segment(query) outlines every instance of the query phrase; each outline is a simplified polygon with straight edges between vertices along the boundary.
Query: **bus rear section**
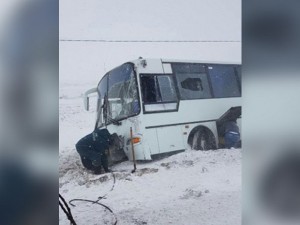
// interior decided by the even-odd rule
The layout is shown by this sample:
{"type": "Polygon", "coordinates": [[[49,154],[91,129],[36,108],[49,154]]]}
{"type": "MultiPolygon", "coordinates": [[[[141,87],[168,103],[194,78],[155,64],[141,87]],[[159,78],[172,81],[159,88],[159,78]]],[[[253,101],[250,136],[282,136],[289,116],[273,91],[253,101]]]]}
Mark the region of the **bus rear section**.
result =
{"type": "MultiPolygon", "coordinates": [[[[138,75],[141,93],[141,104],[143,111],[141,118],[145,129],[143,134],[149,143],[151,158],[161,155],[183,151],[188,148],[199,150],[209,150],[224,147],[224,140],[223,135],[220,131],[222,124],[229,120],[234,121],[240,127],[240,123],[241,113],[232,114],[229,118],[223,116],[232,108],[239,108],[239,112],[241,112],[241,81],[240,65],[234,64],[215,63],[166,61],[162,60],[160,70],[149,69],[149,73],[144,69],[138,75]]],[[[151,61],[146,65],[151,67],[151,61]]]]}

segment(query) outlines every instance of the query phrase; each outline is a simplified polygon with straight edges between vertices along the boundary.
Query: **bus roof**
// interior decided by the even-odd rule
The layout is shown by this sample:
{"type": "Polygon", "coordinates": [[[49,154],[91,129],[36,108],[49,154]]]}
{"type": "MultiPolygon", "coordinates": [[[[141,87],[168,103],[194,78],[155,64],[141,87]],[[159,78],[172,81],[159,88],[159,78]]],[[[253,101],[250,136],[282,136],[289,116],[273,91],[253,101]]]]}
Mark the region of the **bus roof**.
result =
{"type": "Polygon", "coordinates": [[[241,63],[242,62],[230,61],[222,61],[204,60],[191,60],[183,59],[185,60],[179,59],[168,59],[150,58],[140,58],[136,60],[132,60],[131,62],[136,64],[142,60],[147,60],[145,61],[152,60],[150,61],[158,60],[162,62],[163,63],[195,63],[212,64],[225,64],[236,65],[240,65],[241,63]]]}

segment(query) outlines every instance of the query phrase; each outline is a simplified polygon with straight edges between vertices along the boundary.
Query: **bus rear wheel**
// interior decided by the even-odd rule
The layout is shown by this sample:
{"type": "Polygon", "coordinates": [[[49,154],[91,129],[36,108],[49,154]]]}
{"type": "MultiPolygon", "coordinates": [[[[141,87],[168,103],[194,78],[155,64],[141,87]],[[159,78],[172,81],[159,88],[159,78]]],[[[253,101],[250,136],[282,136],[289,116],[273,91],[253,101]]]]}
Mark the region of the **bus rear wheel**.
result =
{"type": "Polygon", "coordinates": [[[203,130],[199,130],[194,133],[191,144],[191,148],[194,150],[212,150],[216,149],[215,142],[213,135],[208,133],[208,132],[203,130]]]}

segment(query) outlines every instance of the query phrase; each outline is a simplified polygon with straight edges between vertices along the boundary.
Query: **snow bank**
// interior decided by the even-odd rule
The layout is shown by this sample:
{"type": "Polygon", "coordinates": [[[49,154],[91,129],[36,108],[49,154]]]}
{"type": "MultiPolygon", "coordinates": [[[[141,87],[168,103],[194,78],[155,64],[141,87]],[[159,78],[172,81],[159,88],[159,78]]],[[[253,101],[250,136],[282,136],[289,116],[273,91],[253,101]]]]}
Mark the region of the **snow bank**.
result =
{"type": "MultiPolygon", "coordinates": [[[[64,163],[60,170],[60,192],[66,199],[81,198],[93,200],[108,193],[107,198],[100,201],[110,207],[118,218],[118,224],[196,224],[228,224],[232,225],[241,223],[241,149],[232,150],[223,149],[221,150],[204,152],[191,150],[157,161],[146,163],[137,163],[137,172],[131,173],[133,166],[131,162],[126,162],[116,165],[112,168],[116,181],[114,185],[114,189],[110,192],[114,179],[112,174],[95,175],[82,168],[78,157],[68,158],[73,165],[64,163]]],[[[80,224],[113,224],[114,218],[109,212],[100,206],[87,203],[80,202],[77,207],[71,208],[76,220],[80,224]]],[[[60,224],[70,224],[64,214],[60,210],[60,224]]]]}

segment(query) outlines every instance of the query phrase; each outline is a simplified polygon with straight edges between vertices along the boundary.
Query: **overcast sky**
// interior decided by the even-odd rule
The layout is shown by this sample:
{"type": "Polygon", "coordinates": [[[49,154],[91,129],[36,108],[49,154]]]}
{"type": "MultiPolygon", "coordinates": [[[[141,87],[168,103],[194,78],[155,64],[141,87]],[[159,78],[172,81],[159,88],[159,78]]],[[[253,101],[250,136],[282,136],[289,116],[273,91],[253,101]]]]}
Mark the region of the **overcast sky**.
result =
{"type": "Polygon", "coordinates": [[[60,39],[148,39],[166,39],[217,40],[221,39],[228,40],[241,40],[241,0],[132,0],[128,1],[120,0],[60,0],[60,39]]]}
{"type": "MultiPolygon", "coordinates": [[[[120,0],[60,0],[60,39],[125,40],[209,40],[241,41],[241,0],[132,0],[128,1],[120,0]]],[[[70,84],[80,82],[96,83],[103,76],[105,72],[123,63],[141,56],[145,58],[160,58],[205,60],[241,62],[241,43],[237,42],[233,43],[122,43],[60,42],[60,82],[70,84]]]]}

